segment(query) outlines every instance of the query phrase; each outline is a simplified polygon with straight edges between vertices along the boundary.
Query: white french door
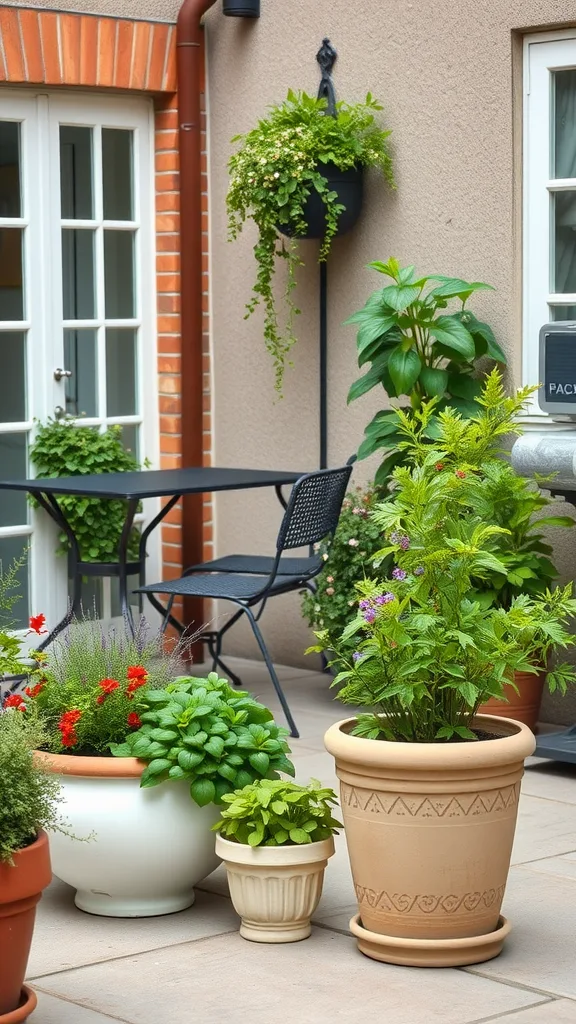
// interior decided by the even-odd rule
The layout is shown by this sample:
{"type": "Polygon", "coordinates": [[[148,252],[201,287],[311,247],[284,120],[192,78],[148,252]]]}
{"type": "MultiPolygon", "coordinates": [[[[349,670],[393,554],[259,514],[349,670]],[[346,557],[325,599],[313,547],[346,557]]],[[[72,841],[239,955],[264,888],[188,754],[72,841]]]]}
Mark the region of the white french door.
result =
{"type": "MultiPolygon", "coordinates": [[[[141,461],[157,462],[157,390],[156,385],[153,113],[151,103],[142,99],[81,94],[21,92],[0,88],[0,479],[33,476],[28,454],[36,422],[67,414],[95,430],[120,423],[124,443],[141,461]]],[[[55,557],[55,533],[44,514],[31,512],[24,493],[1,491],[0,496],[0,559],[5,567],[26,548],[30,555],[20,574],[22,598],[14,608],[14,617],[22,627],[32,611],[43,611],[51,624],[65,612],[68,596],[66,559],[55,557]]],[[[85,603],[94,600],[104,618],[117,613],[114,581],[91,584],[96,590],[85,593],[85,603]]]]}

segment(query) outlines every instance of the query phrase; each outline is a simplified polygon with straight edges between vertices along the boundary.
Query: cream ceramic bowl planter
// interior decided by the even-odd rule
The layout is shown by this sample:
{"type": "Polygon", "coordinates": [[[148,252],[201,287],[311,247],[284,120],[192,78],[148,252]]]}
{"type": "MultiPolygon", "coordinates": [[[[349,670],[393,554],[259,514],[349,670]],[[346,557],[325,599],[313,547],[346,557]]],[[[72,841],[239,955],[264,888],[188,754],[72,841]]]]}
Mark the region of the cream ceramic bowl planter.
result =
{"type": "Polygon", "coordinates": [[[252,847],[230,841],[217,834],[216,853],[225,862],[232,902],[241,919],[240,934],[248,940],[266,943],[282,943],[300,941],[311,934],[311,917],[319,903],[327,860],[334,854],[334,842],[332,838],[308,844],[276,847],[252,847]]]}
{"type": "Polygon", "coordinates": [[[146,917],[173,913],[191,906],[194,901],[194,886],[218,866],[212,827],[220,814],[213,804],[201,809],[192,801],[187,782],[171,781],[152,788],[140,789],[140,779],[145,763],[133,758],[84,757],[36,752],[35,757],[60,778],[64,800],[61,806],[62,818],[68,823],[70,836],[51,832],[50,845],[53,874],[77,889],[75,903],[78,908],[91,914],[114,917],[146,917]]]}
{"type": "Polygon", "coordinates": [[[350,735],[355,719],[338,722],[326,732],[325,746],[334,757],[341,786],[341,806],[359,913],[350,922],[361,952],[383,962],[417,966],[457,966],[485,961],[498,955],[511,926],[500,914],[509,868],[524,761],[535,749],[535,738],[527,726],[509,719],[477,716],[476,727],[494,735],[495,739],[445,744],[419,744],[370,740],[350,735]]]}

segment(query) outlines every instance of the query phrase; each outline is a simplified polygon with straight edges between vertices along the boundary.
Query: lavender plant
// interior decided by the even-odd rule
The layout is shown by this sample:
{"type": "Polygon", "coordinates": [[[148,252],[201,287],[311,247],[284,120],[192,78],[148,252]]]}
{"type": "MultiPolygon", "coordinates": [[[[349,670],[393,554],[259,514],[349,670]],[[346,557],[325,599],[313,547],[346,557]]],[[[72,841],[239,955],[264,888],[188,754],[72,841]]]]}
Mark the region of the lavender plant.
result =
{"type": "MultiPolygon", "coordinates": [[[[511,599],[508,606],[483,609],[474,594],[473,581],[509,573],[506,563],[498,555],[498,540],[509,532],[505,527],[485,523],[474,498],[487,467],[500,457],[503,438],[517,431],[516,419],[534,388],[524,388],[511,398],[506,397],[498,371],[491,372],[479,397],[481,412],[467,421],[452,407],[439,413],[438,441],[432,447],[425,434],[436,403],[425,401],[419,411],[398,413],[403,446],[411,461],[393,472],[393,493],[373,514],[385,540],[377,558],[393,557],[395,565],[385,585],[376,580],[358,582],[359,612],[346,628],[335,647],[337,658],[347,664],[334,681],[343,703],[373,707],[372,713],[358,715],[353,733],[367,738],[414,742],[427,742],[477,739],[472,725],[479,706],[491,697],[502,698],[515,670],[534,672],[534,663],[554,648],[570,648],[576,642],[568,627],[576,611],[572,584],[535,596],[520,594],[511,599]],[[447,458],[448,450],[460,452],[459,465],[447,458]],[[351,657],[346,654],[352,639],[356,648],[351,657]]],[[[549,688],[563,691],[576,681],[575,667],[564,662],[548,673],[549,688]]],[[[323,632],[313,650],[324,650],[333,644],[323,632]]]]}

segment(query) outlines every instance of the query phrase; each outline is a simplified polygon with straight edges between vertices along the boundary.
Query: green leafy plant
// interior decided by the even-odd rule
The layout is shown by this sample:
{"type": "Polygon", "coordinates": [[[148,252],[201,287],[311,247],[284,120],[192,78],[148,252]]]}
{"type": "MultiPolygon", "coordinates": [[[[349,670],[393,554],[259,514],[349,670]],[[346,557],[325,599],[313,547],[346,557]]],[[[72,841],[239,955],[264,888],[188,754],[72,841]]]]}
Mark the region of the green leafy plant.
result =
{"type": "MultiPolygon", "coordinates": [[[[381,489],[370,486],[364,488],[358,487],[349,493],[344,500],[337,529],[333,537],[318,546],[324,561],[324,568],[315,579],[316,589],[315,595],[305,590],[302,597],[302,611],[312,629],[326,630],[328,634],[336,639],[340,636],[350,618],[351,610],[357,603],[356,582],[364,576],[371,578],[375,576],[374,557],[381,547],[381,532],[370,514],[384,495],[381,489]]],[[[382,563],[376,575],[385,578],[387,563],[382,563]]]]}
{"type": "MultiPolygon", "coordinates": [[[[19,570],[27,563],[27,551],[20,558],[14,559],[10,566],[5,570],[0,562],[0,677],[25,677],[32,683],[39,672],[38,666],[33,662],[23,660],[22,651],[24,640],[20,633],[14,630],[11,614],[13,607],[21,597],[18,591],[20,584],[18,577],[19,570]]],[[[45,619],[44,615],[36,615],[29,618],[29,629],[25,636],[33,634],[40,635],[48,631],[44,628],[45,619]]],[[[21,708],[23,703],[21,696],[17,694],[10,694],[4,699],[3,706],[21,708]]]]}
{"type": "Polygon", "coordinates": [[[60,798],[60,787],[56,776],[48,773],[36,764],[31,753],[43,744],[45,736],[41,723],[35,718],[23,714],[17,709],[0,711],[0,862],[13,863],[13,854],[35,842],[40,829],[63,830],[57,808],[60,798]]]}
{"type": "Polygon", "coordinates": [[[338,803],[333,789],[322,787],[318,780],[312,780],[307,787],[281,780],[261,779],[234,792],[223,795],[222,801],[225,805],[221,819],[212,828],[230,841],[253,846],[279,846],[307,844],[328,839],[342,827],[341,823],[333,817],[331,805],[338,803]]]}
{"type": "Polygon", "coordinates": [[[260,778],[277,778],[280,771],[293,776],[295,771],[292,763],[286,756],[290,749],[285,739],[288,731],[274,724],[272,713],[245,691],[236,691],[215,673],[210,673],[206,679],[180,677],[160,691],[149,691],[143,697],[142,727],[119,744],[111,744],[114,756],[134,756],[149,762],[140,779],[143,787],[155,786],[167,780],[189,780],[191,797],[200,806],[220,802],[225,794],[249,784],[260,778]]]}
{"type": "Polygon", "coordinates": [[[47,651],[35,654],[40,680],[33,686],[27,687],[23,700],[43,721],[47,737],[44,748],[52,752],[76,755],[110,756],[109,744],[123,742],[128,731],[140,729],[142,712],[147,709],[146,696],[148,692],[165,686],[181,672],[180,652],[178,648],[170,652],[164,649],[164,637],[160,634],[151,634],[143,618],[139,623],[134,637],[124,628],[105,628],[100,622],[86,618],[73,624],[51,644],[47,651]]]}
{"type": "Polygon", "coordinates": [[[289,91],[287,99],[275,107],[246,136],[236,136],[232,141],[242,144],[229,161],[230,183],[227,198],[229,237],[235,241],[248,217],[255,222],[258,232],[254,253],[258,267],[252,298],[246,308],[249,317],[261,302],[264,307],[264,340],[274,362],[276,391],[281,394],[286,357],[295,341],[294,316],[299,312],[292,298],[296,269],[300,262],[295,238],[280,238],[280,230],[285,229],[293,236],[306,233],[304,210],[307,198],[313,193],[318,194],[326,208],[326,232],[320,248],[319,259],[326,260],[343,208],[336,192],[330,189],[322,167],[329,163],[343,170],[359,166],[379,168],[392,188],[394,184],[388,141],[390,132],[379,127],[374,115],[383,108],[368,94],[364,103],[352,104],[338,103],[336,117],[326,115],[327,100],[289,91]],[[277,258],[286,260],[288,274],[285,292],[286,320],[284,327],[280,326],[272,284],[277,258]]]}
{"type": "MultiPolygon", "coordinates": [[[[492,287],[481,282],[470,282],[441,275],[417,276],[413,266],[402,267],[394,257],[386,263],[375,261],[368,265],[392,281],[373,293],[362,310],[354,314],[346,323],[357,325],[357,355],[359,368],[369,365],[369,369],[349,388],[348,403],[380,386],[391,399],[409,396],[411,409],[417,410],[426,399],[437,398],[434,414],[428,419],[427,434],[431,440],[438,434],[438,414],[449,406],[470,417],[478,413],[477,400],[483,384],[476,374],[478,360],[484,356],[505,366],[506,358],[489,325],[477,319],[467,306],[468,299],[477,292],[492,287]],[[445,312],[451,301],[458,302],[459,308],[451,312],[445,312]]],[[[403,461],[401,422],[397,408],[378,411],[365,429],[365,437],[358,451],[358,458],[362,459],[381,451],[384,458],[375,476],[376,485],[386,485],[393,467],[403,461]]]]}
{"type": "MultiPolygon", "coordinates": [[[[526,593],[512,598],[509,606],[484,609],[474,597],[473,583],[497,572],[506,578],[508,568],[498,556],[498,541],[507,529],[485,523],[474,506],[474,494],[486,464],[500,457],[503,438],[519,430],[515,421],[534,388],[524,388],[511,398],[505,397],[499,373],[492,371],[478,400],[482,412],[467,421],[451,407],[438,414],[438,440],[432,448],[425,438],[435,402],[424,402],[418,411],[398,414],[404,446],[411,463],[394,469],[392,495],[373,514],[387,541],[378,557],[392,556],[397,563],[385,585],[376,581],[359,582],[359,613],[342,634],[343,651],[337,645],[336,654],[345,660],[348,642],[354,637],[357,649],[334,681],[343,702],[374,707],[373,713],[358,716],[354,733],[362,736],[412,742],[427,742],[477,738],[471,727],[479,706],[492,696],[501,700],[515,670],[533,672],[535,661],[545,660],[552,649],[569,648],[576,642],[568,627],[576,611],[571,585],[533,597],[526,593]],[[448,450],[459,451],[459,466],[445,465],[448,450]]],[[[550,688],[563,691],[576,680],[576,669],[568,664],[558,664],[547,676],[550,688]]],[[[317,651],[327,647],[328,639],[320,633],[317,651]]]]}
{"type": "MultiPolygon", "coordinates": [[[[134,471],[141,468],[133,455],[122,444],[122,428],[118,425],[111,426],[102,432],[96,428],[80,425],[70,420],[51,420],[38,427],[36,437],[30,449],[30,456],[38,477],[48,477],[134,471]]],[[[78,540],[81,560],[87,562],[108,562],[117,560],[118,547],[126,514],[126,501],[102,499],[71,495],[60,495],[56,499],[78,540]]],[[[139,537],[136,527],[132,532],[129,543],[129,557],[137,558],[139,537]]],[[[60,550],[64,553],[69,549],[69,542],[65,534],[61,533],[59,538],[60,550]]]]}

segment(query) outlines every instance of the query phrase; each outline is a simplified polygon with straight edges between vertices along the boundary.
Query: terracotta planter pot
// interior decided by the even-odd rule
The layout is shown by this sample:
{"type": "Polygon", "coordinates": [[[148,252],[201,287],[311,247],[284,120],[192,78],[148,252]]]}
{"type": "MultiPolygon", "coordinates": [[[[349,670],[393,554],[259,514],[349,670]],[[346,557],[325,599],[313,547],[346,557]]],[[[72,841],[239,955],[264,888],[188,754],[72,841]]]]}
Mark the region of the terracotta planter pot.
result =
{"type": "Polygon", "coordinates": [[[531,730],[535,730],[539,719],[541,702],[546,681],[546,672],[543,668],[538,674],[526,672],[516,672],[514,677],[518,692],[510,685],[505,687],[506,703],[492,698],[480,708],[480,713],[509,718],[523,723],[528,726],[531,730]]]}
{"type": "Polygon", "coordinates": [[[509,868],[524,760],[535,748],[535,738],[526,726],[513,720],[478,716],[477,727],[498,737],[487,741],[444,744],[416,744],[368,740],[350,735],[354,718],[333,725],[325,735],[326,748],[335,756],[337,773],[341,781],[341,805],[359,912],[353,926],[360,950],[375,959],[408,965],[453,966],[485,961],[499,954],[509,925],[499,916],[509,868]]]}
{"type": "Polygon", "coordinates": [[[294,942],[307,938],[311,932],[310,920],[320,900],[325,869],[328,859],[334,852],[333,838],[300,846],[272,847],[251,847],[230,841],[217,834],[216,851],[226,865],[232,902],[241,919],[240,934],[251,941],[270,943],[294,942]]]}
{"type": "Polygon", "coordinates": [[[216,868],[219,862],[214,850],[215,838],[211,828],[220,815],[215,804],[200,809],[191,799],[188,782],[170,781],[156,787],[140,789],[140,777],[146,764],[134,758],[83,757],[36,752],[35,757],[60,778],[63,798],[62,816],[70,825],[70,836],[56,833],[51,836],[53,873],[76,889],[75,906],[91,914],[118,917],[148,917],[176,912],[191,906],[194,901],[194,885],[216,868]]]}
{"type": "Polygon", "coordinates": [[[0,1024],[13,1024],[26,1020],[36,1004],[36,998],[32,992],[23,988],[35,921],[36,906],[41,897],[43,889],[49,885],[51,878],[50,854],[47,835],[42,831],[35,842],[14,855],[14,865],[0,863],[0,1024]]]}

